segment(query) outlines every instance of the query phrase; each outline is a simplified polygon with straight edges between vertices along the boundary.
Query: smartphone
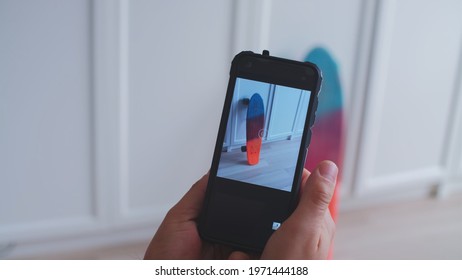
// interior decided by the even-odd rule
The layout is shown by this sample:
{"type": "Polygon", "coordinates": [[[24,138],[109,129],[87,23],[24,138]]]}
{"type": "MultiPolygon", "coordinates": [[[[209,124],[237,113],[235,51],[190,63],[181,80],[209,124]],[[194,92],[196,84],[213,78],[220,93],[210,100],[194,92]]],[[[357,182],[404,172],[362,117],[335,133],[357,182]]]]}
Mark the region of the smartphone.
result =
{"type": "Polygon", "coordinates": [[[262,250],[272,233],[277,230],[293,211],[296,205],[303,168],[311,136],[311,128],[314,122],[321,82],[321,72],[314,64],[273,57],[266,50],[260,55],[246,50],[235,56],[231,64],[230,77],[210,172],[204,203],[198,225],[201,237],[206,240],[227,245],[244,250],[258,252],[262,250]]]}

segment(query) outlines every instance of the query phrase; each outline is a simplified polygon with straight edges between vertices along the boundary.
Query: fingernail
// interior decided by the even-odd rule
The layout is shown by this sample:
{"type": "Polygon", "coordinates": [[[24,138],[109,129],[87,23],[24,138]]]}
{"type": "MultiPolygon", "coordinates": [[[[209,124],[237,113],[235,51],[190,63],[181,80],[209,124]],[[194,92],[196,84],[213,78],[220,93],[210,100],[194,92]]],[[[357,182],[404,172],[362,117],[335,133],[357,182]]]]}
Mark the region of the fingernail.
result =
{"type": "Polygon", "coordinates": [[[320,164],[319,165],[318,169],[321,176],[327,179],[331,182],[335,183],[338,172],[338,168],[337,167],[333,162],[329,161],[325,161],[320,164]]]}

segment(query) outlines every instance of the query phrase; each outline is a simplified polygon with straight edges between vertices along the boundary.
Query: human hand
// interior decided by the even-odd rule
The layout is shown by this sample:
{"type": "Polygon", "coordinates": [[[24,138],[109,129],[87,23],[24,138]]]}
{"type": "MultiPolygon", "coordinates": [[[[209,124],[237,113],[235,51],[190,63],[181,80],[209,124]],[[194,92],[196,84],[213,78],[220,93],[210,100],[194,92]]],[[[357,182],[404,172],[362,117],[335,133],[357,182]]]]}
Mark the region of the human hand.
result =
{"type": "MultiPolygon", "coordinates": [[[[333,194],[337,173],[337,167],[331,162],[325,161],[320,163],[311,176],[307,170],[303,172],[299,204],[294,212],[271,237],[267,243],[261,256],[264,259],[326,259],[334,235],[335,225],[329,212],[328,206],[333,194]]],[[[216,245],[203,241],[198,234],[197,225],[197,220],[203,203],[208,176],[207,174],[194,184],[181,200],[169,211],[150,244],[145,255],[145,259],[209,259],[213,258],[224,259],[248,259],[256,256],[251,256],[243,252],[235,251],[228,247],[220,245],[216,245]]]]}
{"type": "Polygon", "coordinates": [[[338,170],[337,166],[332,162],[323,160],[311,174],[305,169],[303,172],[300,199],[297,207],[292,214],[270,238],[267,243],[261,256],[262,259],[327,259],[329,251],[335,232],[335,224],[333,220],[328,207],[334,192],[338,170]]]}

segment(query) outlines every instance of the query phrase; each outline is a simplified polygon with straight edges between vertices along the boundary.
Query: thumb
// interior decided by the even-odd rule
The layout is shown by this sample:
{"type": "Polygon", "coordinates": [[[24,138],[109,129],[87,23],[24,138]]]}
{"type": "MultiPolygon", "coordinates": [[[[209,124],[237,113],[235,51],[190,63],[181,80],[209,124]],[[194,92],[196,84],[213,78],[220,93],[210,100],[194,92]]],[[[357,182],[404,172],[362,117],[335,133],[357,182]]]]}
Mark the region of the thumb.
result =
{"type": "Polygon", "coordinates": [[[302,184],[298,206],[292,214],[270,238],[262,254],[262,258],[267,259],[323,259],[327,257],[327,253],[332,240],[334,228],[330,227],[328,207],[334,191],[338,170],[335,164],[329,161],[322,161],[317,167],[302,184]]]}
{"type": "Polygon", "coordinates": [[[332,161],[324,161],[319,163],[316,169],[311,174],[302,186],[301,196],[297,207],[292,216],[299,221],[310,221],[310,223],[319,223],[323,220],[334,192],[338,170],[337,166],[332,161]]]}

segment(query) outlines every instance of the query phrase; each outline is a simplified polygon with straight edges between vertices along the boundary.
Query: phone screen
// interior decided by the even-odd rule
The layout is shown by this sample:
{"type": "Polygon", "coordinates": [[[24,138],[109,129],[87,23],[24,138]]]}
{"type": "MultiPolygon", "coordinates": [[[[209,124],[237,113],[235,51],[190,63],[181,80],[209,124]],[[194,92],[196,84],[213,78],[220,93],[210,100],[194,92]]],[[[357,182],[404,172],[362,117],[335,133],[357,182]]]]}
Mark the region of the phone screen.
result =
{"type": "Polygon", "coordinates": [[[217,177],[246,183],[256,187],[270,188],[287,192],[292,190],[297,162],[301,146],[301,141],[310,99],[310,91],[306,90],[237,77],[235,84],[231,107],[229,114],[225,137],[217,171],[217,177]]]}

